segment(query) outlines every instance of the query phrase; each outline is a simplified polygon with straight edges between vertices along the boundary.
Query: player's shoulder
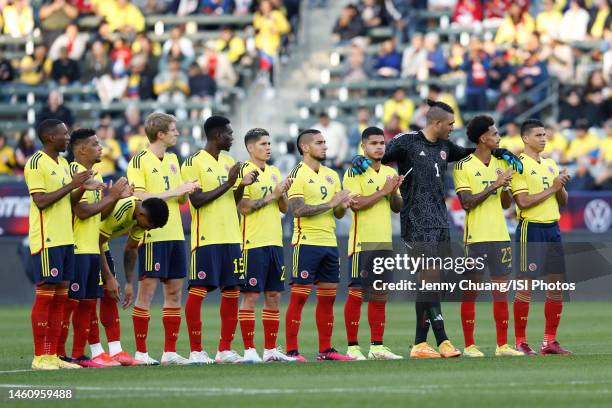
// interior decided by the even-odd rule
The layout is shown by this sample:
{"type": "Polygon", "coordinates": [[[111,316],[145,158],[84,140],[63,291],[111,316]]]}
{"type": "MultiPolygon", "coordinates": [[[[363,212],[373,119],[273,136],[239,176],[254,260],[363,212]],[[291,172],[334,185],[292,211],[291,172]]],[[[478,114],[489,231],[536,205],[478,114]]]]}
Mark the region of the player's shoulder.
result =
{"type": "Polygon", "coordinates": [[[74,161],[69,164],[69,172],[72,177],[75,174],[80,172],[81,170],[81,166],[78,162],[74,161]]]}
{"type": "Polygon", "coordinates": [[[471,154],[455,163],[454,168],[455,171],[460,171],[470,166],[473,159],[473,154],[471,154]]]}
{"type": "Polygon", "coordinates": [[[194,166],[201,154],[202,150],[198,150],[198,151],[194,153],[186,158],[183,164],[183,167],[187,167],[194,166]]]}
{"type": "Polygon", "coordinates": [[[41,165],[45,162],[40,159],[44,156],[43,155],[42,151],[37,151],[27,160],[24,168],[26,172],[34,170],[37,170],[43,166],[41,165]]]}
{"type": "Polygon", "coordinates": [[[67,159],[62,156],[58,156],[58,164],[66,168],[69,168],[69,161],[68,163],[67,159]]]}
{"type": "Polygon", "coordinates": [[[380,171],[383,172],[384,175],[388,175],[393,176],[397,175],[397,170],[393,167],[382,164],[381,163],[381,167],[380,171]]]}
{"type": "Polygon", "coordinates": [[[143,149],[132,157],[131,161],[130,159],[129,167],[136,169],[140,169],[146,162],[146,158],[148,150],[147,149],[143,149]]]}
{"type": "Polygon", "coordinates": [[[121,221],[124,216],[132,209],[135,208],[137,198],[133,196],[121,199],[116,203],[113,211],[112,216],[117,222],[121,221]]]}
{"type": "Polygon", "coordinates": [[[303,162],[299,162],[289,173],[289,178],[296,178],[301,174],[303,173],[304,164],[303,162]]]}
{"type": "Polygon", "coordinates": [[[324,175],[327,180],[331,179],[335,180],[340,181],[340,179],[337,172],[331,168],[326,166],[321,165],[320,168],[319,172],[320,172],[324,175]]]}
{"type": "Polygon", "coordinates": [[[419,135],[419,131],[412,131],[408,132],[403,132],[398,134],[394,136],[392,140],[398,142],[405,142],[407,143],[411,141],[416,139],[419,135]]]}

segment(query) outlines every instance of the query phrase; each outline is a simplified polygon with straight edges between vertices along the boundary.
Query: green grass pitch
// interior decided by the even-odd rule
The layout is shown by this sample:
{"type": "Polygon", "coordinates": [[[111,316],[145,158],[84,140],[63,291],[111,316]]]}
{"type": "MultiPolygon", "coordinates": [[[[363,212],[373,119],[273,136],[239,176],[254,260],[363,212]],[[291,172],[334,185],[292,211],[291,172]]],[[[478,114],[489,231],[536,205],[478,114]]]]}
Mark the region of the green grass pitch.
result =
{"type": "MultiPolygon", "coordinates": [[[[563,345],[576,353],[570,357],[555,356],[526,358],[511,358],[457,359],[349,362],[312,362],[306,364],[226,365],[175,367],[144,367],[48,372],[26,371],[31,363],[32,345],[28,306],[0,308],[0,401],[13,406],[80,406],[89,408],[115,406],[153,407],[232,406],[335,406],[342,407],[369,406],[468,407],[597,407],[612,406],[612,328],[609,317],[610,305],[603,303],[571,303],[566,305],[558,336],[563,345]],[[8,389],[14,389],[18,386],[66,387],[73,389],[74,397],[71,401],[7,401],[8,389]]],[[[394,304],[389,306],[385,338],[392,350],[406,356],[413,340],[414,316],[413,304],[394,304]]],[[[476,341],[488,357],[494,353],[495,332],[490,303],[482,303],[477,306],[476,341]]],[[[301,352],[311,361],[316,351],[316,333],[313,304],[305,308],[300,336],[301,352]]],[[[214,355],[219,333],[218,305],[205,304],[203,313],[205,350],[214,355]]],[[[160,307],[152,310],[148,345],[150,355],[160,358],[163,340],[160,307]]],[[[444,304],[447,333],[456,346],[463,347],[458,304],[444,304]]],[[[534,303],[531,308],[528,337],[532,347],[539,346],[543,330],[543,303],[534,303]]],[[[337,305],[333,344],[343,353],[346,349],[342,305],[337,305]]],[[[123,347],[132,354],[134,350],[130,315],[122,311],[123,347]]],[[[360,334],[363,350],[367,352],[369,331],[364,304],[360,334]]],[[[177,352],[188,357],[188,340],[184,320],[177,352]]],[[[256,341],[261,354],[262,326],[258,320],[256,341]]],[[[243,351],[239,327],[234,344],[237,351],[243,351]]],[[[279,341],[284,344],[284,328],[281,322],[279,341]]]]}

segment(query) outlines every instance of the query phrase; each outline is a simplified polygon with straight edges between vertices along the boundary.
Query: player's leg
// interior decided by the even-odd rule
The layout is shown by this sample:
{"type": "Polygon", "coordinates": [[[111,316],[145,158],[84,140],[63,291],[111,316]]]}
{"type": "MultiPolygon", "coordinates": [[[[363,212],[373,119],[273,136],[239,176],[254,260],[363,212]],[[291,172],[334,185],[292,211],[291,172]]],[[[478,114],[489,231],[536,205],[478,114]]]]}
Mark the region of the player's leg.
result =
{"type": "MultiPolygon", "coordinates": [[[[50,308],[54,298],[56,284],[46,284],[42,283],[37,285],[35,292],[35,297],[31,312],[31,320],[34,344],[34,358],[31,365],[33,370],[58,370],[57,365],[47,362],[47,355],[45,349],[45,344],[46,328],[48,324],[50,308]]],[[[41,282],[40,277],[42,275],[38,272],[41,268],[34,266],[36,281],[41,282]]],[[[35,255],[32,263],[40,263],[40,258],[35,255]]]]}
{"type": "Polygon", "coordinates": [[[348,274],[349,288],[347,297],[344,308],[344,319],[348,345],[346,354],[356,360],[365,360],[366,358],[363,354],[359,346],[358,339],[358,335],[361,313],[363,293],[360,274],[362,270],[360,263],[360,252],[355,252],[348,258],[348,274]]]}
{"type": "Polygon", "coordinates": [[[403,359],[403,357],[392,352],[388,347],[384,345],[384,333],[386,321],[386,306],[388,299],[388,293],[384,292],[373,292],[369,295],[368,306],[368,320],[371,334],[370,337],[370,349],[368,353],[368,359],[387,360],[394,360],[403,359]]]}
{"type": "MultiPolygon", "coordinates": [[[[474,290],[463,290],[462,295],[460,311],[461,321],[465,347],[462,355],[468,357],[484,357],[484,354],[478,348],[475,343],[474,335],[475,325],[475,305],[478,295],[478,291],[474,290]]],[[[483,256],[485,252],[486,243],[471,243],[466,248],[466,256],[475,259],[480,257],[484,259],[488,268],[488,257],[483,256]]],[[[465,275],[465,279],[475,284],[481,283],[484,271],[475,271],[465,275]]]]}
{"type": "Polygon", "coordinates": [[[289,304],[287,308],[285,327],[287,355],[294,358],[299,362],[306,362],[305,358],[299,354],[298,341],[298,336],[300,328],[303,308],[306,303],[311,291],[315,273],[318,266],[318,260],[313,252],[313,246],[305,245],[296,245],[293,249],[292,257],[291,292],[289,304]]]}
{"type": "Polygon", "coordinates": [[[142,277],[138,283],[138,293],[132,315],[136,348],[134,358],[143,362],[147,365],[159,365],[159,362],[150,357],[147,351],[147,340],[150,317],[150,306],[157,287],[158,279],[156,278],[142,277]]]}
{"type": "Polygon", "coordinates": [[[536,244],[539,234],[537,229],[530,223],[524,220],[519,222],[515,235],[518,257],[515,268],[517,272],[518,281],[524,286],[515,292],[515,297],[513,305],[513,310],[515,330],[515,339],[516,349],[530,356],[536,354],[527,343],[526,334],[531,297],[531,282],[532,278],[536,273],[540,255],[540,247],[536,244]]]}
{"type": "Polygon", "coordinates": [[[265,285],[265,272],[269,267],[270,261],[266,247],[259,247],[261,248],[245,249],[242,254],[243,266],[246,276],[246,285],[241,286],[242,298],[238,314],[239,321],[244,347],[244,360],[256,363],[263,362],[257,353],[254,343],[255,327],[255,305],[265,285]]]}

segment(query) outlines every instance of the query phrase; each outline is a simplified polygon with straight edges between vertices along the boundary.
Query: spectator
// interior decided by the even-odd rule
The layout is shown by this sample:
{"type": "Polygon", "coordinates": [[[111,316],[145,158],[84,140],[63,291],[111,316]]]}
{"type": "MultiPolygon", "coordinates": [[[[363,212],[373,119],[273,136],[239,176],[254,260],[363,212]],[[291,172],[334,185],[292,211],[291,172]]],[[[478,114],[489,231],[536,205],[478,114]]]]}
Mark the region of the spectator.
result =
{"type": "Polygon", "coordinates": [[[542,153],[543,157],[551,158],[558,163],[565,162],[565,152],[567,148],[568,143],[566,139],[562,134],[558,132],[554,125],[550,124],[546,124],[546,134],[547,138],[546,145],[542,153]]]}
{"type": "Polygon", "coordinates": [[[34,142],[34,139],[30,133],[25,131],[20,134],[15,151],[16,167],[16,172],[20,175],[22,174],[28,159],[35,153],[38,149],[34,142]]]}
{"type": "Polygon", "coordinates": [[[589,131],[589,124],[587,119],[579,119],[576,124],[575,133],[575,138],[570,143],[568,148],[566,157],[568,161],[573,161],[583,157],[590,159],[594,161],[597,157],[600,141],[597,135],[589,131]]]}
{"type": "Polygon", "coordinates": [[[91,34],[89,41],[90,44],[96,41],[101,41],[104,46],[106,51],[110,51],[112,47],[114,35],[112,31],[109,23],[104,19],[100,24],[97,31],[91,34]]]}
{"type": "MultiPolygon", "coordinates": [[[[154,91],[157,96],[157,100],[162,103],[171,103],[180,105],[184,104],[190,91],[189,86],[189,81],[187,75],[180,70],[180,62],[175,59],[171,59],[168,65],[168,71],[162,71],[154,78],[154,91]]],[[[177,118],[181,119],[185,119],[187,115],[183,108],[176,111],[177,118]]]]}
{"type": "Polygon", "coordinates": [[[587,113],[585,109],[586,105],[583,103],[581,95],[577,89],[571,89],[564,100],[560,105],[560,110],[558,120],[561,128],[574,128],[579,119],[586,117],[587,113]]]}
{"type": "Polygon", "coordinates": [[[600,162],[608,166],[612,164],[612,119],[610,119],[604,124],[604,129],[606,136],[601,142],[599,158],[600,162]]]}
{"type": "Polygon", "coordinates": [[[456,4],[451,19],[453,25],[460,27],[465,27],[476,28],[480,27],[483,17],[483,12],[480,0],[459,0],[456,4]]]}
{"type": "Polygon", "coordinates": [[[517,43],[521,45],[526,43],[530,35],[535,29],[535,23],[532,17],[522,9],[520,4],[514,2],[510,4],[507,17],[503,21],[496,34],[495,41],[498,44],[517,43]]]}
{"type": "Polygon", "coordinates": [[[7,83],[12,82],[15,77],[15,72],[12,66],[11,61],[6,58],[4,54],[5,51],[4,46],[0,46],[0,85],[7,83]]]}
{"type": "Polygon", "coordinates": [[[342,42],[346,42],[356,37],[365,35],[366,31],[365,24],[362,19],[356,6],[349,4],[342,9],[341,14],[337,20],[334,27],[333,32],[336,38],[336,41],[342,42]]]}
{"type": "Polygon", "coordinates": [[[205,14],[212,14],[217,15],[230,14],[233,4],[233,0],[201,0],[201,12],[205,14]]]}
{"type": "Polygon", "coordinates": [[[368,78],[373,67],[373,63],[370,57],[366,54],[364,42],[362,38],[356,38],[351,41],[350,53],[343,63],[343,80],[348,81],[346,82],[364,80],[368,78]]]}
{"type": "Polygon", "coordinates": [[[418,1],[410,0],[385,0],[384,3],[386,12],[390,19],[393,20],[393,26],[395,35],[399,44],[407,43],[410,38],[415,34],[415,30],[417,30],[418,20],[414,18],[415,11],[418,1]]]}
{"type": "MultiPolygon", "coordinates": [[[[181,60],[181,66],[183,70],[186,70],[195,58],[195,54],[193,44],[191,40],[185,36],[183,30],[178,27],[174,27],[170,33],[170,37],[163,45],[162,52],[163,58],[161,59],[166,61],[170,58],[177,58],[181,60]]],[[[160,67],[160,71],[165,71],[165,61],[160,67]]]]}
{"type": "Polygon", "coordinates": [[[347,154],[349,149],[347,133],[345,127],[339,122],[335,121],[331,121],[328,114],[324,112],[319,114],[319,122],[313,126],[313,129],[319,130],[324,135],[327,147],[326,159],[325,164],[337,171],[341,171],[344,163],[347,158],[347,154]]]}
{"type": "Polygon", "coordinates": [[[153,43],[145,33],[137,34],[136,40],[132,43],[132,47],[131,49],[132,55],[142,55],[145,59],[146,63],[144,72],[147,77],[154,78],[158,72],[161,50],[161,46],[157,43],[153,43]]]}
{"type": "MultiPolygon", "coordinates": [[[[428,70],[427,76],[434,77],[440,76],[446,73],[448,69],[447,62],[442,49],[439,45],[439,36],[435,33],[429,33],[425,34],[424,47],[427,52],[427,59],[426,66],[428,70]]],[[[421,79],[428,79],[426,78],[418,78],[421,79]]]]}
{"type": "Polygon", "coordinates": [[[459,42],[455,42],[451,45],[450,54],[447,60],[448,67],[450,75],[460,72],[462,67],[464,63],[465,51],[464,47],[459,42]]]}
{"type": "Polygon", "coordinates": [[[4,22],[4,33],[12,37],[17,38],[25,37],[32,33],[34,26],[33,10],[29,0],[16,0],[11,4],[5,5],[2,11],[2,15],[4,22]]]}
{"type": "Polygon", "coordinates": [[[490,28],[496,28],[500,26],[504,20],[506,16],[507,9],[507,5],[506,0],[485,0],[483,3],[483,23],[484,27],[490,28]]]}
{"type": "Polygon", "coordinates": [[[415,108],[413,101],[407,98],[405,90],[402,88],[397,88],[394,92],[392,97],[384,103],[383,110],[383,124],[388,124],[394,114],[398,116],[399,120],[399,127],[402,131],[406,131],[409,128],[415,108]]]}
{"type": "Polygon", "coordinates": [[[122,62],[118,61],[112,65],[111,73],[103,75],[95,81],[95,85],[98,97],[103,105],[109,105],[112,101],[120,99],[125,95],[128,85],[128,78],[126,69],[122,62]]]}
{"type": "Polygon", "coordinates": [[[99,126],[96,130],[96,135],[98,136],[102,149],[102,154],[101,161],[93,166],[93,170],[99,173],[102,177],[105,183],[113,179],[118,169],[119,162],[121,158],[121,150],[118,142],[114,138],[114,128],[105,125],[103,126],[99,126]]]}
{"type": "Polygon", "coordinates": [[[547,69],[552,76],[557,77],[560,82],[565,84],[569,84],[575,81],[574,64],[574,51],[571,46],[562,42],[555,37],[550,44],[550,45],[544,48],[542,55],[547,61],[547,69]]]}
{"type": "Polygon", "coordinates": [[[125,70],[129,66],[132,55],[131,50],[124,39],[118,36],[113,43],[113,48],[111,52],[111,57],[113,64],[120,63],[125,70]]]}
{"type": "Polygon", "coordinates": [[[192,63],[190,67],[188,82],[190,91],[191,99],[200,102],[214,98],[216,91],[216,84],[213,78],[208,74],[203,72],[197,63],[192,63]]]}
{"type": "Polygon", "coordinates": [[[130,104],[126,109],[125,118],[121,125],[118,127],[115,140],[120,141],[121,150],[124,158],[128,160],[140,151],[148,146],[148,140],[145,135],[142,121],[140,111],[137,105],[130,104]]]}
{"type": "Polygon", "coordinates": [[[524,144],[521,137],[520,132],[520,128],[518,124],[514,122],[509,122],[506,127],[506,136],[502,137],[499,145],[500,148],[504,148],[509,150],[517,156],[524,151],[524,144]]]}
{"type": "Polygon", "coordinates": [[[488,77],[488,86],[486,91],[488,100],[491,101],[497,100],[501,93],[501,86],[504,80],[512,71],[512,67],[506,59],[502,51],[496,51],[491,58],[487,75],[488,77]]]}
{"type": "Polygon", "coordinates": [[[373,126],[370,119],[370,113],[369,109],[365,107],[360,107],[357,112],[357,123],[349,129],[348,138],[349,145],[351,152],[350,151],[351,156],[355,154],[363,154],[363,151],[361,147],[361,136],[363,131],[368,127],[373,126]]]}
{"type": "Polygon", "coordinates": [[[612,112],[606,112],[604,102],[612,96],[610,89],[607,85],[604,76],[600,70],[591,71],[584,90],[585,102],[587,106],[588,118],[590,123],[596,126],[600,125],[612,115],[612,112]]]}
{"type": "Polygon", "coordinates": [[[57,37],[65,31],[69,24],[77,18],[78,14],[78,9],[65,0],[49,0],[40,8],[39,15],[41,23],[41,27],[45,35],[45,38],[48,44],[52,44],[57,37]]]}
{"type": "Polygon", "coordinates": [[[595,179],[591,174],[589,170],[590,162],[586,157],[582,157],[577,160],[576,170],[575,173],[571,179],[567,183],[565,188],[569,191],[589,191],[595,189],[595,179]]]}
{"type": "Polygon", "coordinates": [[[74,123],[73,115],[70,109],[63,104],[62,96],[58,90],[53,90],[49,93],[47,105],[43,107],[41,111],[37,116],[37,122],[40,123],[45,120],[50,119],[56,119],[61,121],[66,124],[71,129],[74,123]]]}
{"type": "Polygon", "coordinates": [[[386,17],[384,7],[375,0],[363,0],[361,8],[360,13],[361,18],[367,28],[372,28],[381,26],[387,24],[386,17]]]}
{"type": "Polygon", "coordinates": [[[428,75],[422,71],[427,72],[426,68],[427,56],[427,52],[424,47],[423,36],[421,33],[415,33],[412,38],[410,46],[404,49],[402,57],[402,65],[401,78],[422,78],[428,75]]]}
{"type": "Polygon", "coordinates": [[[557,38],[563,17],[563,14],[555,8],[554,0],[543,0],[543,10],[536,16],[536,30],[541,37],[543,42],[548,43],[552,38],[557,38]]]}
{"type": "Polygon", "coordinates": [[[7,138],[4,133],[0,132],[0,175],[12,175],[16,166],[16,163],[14,150],[11,146],[7,145],[7,138]]]}
{"type": "Polygon", "coordinates": [[[210,40],[205,45],[204,53],[197,61],[203,72],[204,72],[214,79],[218,87],[233,87],[236,83],[238,78],[232,65],[225,54],[219,53],[216,48],[214,41],[210,40]]]}
{"type": "Polygon", "coordinates": [[[569,28],[560,31],[560,39],[565,42],[581,41],[586,39],[587,27],[589,20],[589,14],[585,9],[585,5],[583,0],[571,0],[569,8],[564,14],[561,23],[561,27],[569,28]]]}
{"type": "Polygon", "coordinates": [[[375,64],[374,63],[374,68],[378,77],[385,78],[398,78],[401,72],[401,68],[402,58],[401,54],[397,52],[394,39],[387,39],[381,43],[379,50],[379,55],[375,64]]]}
{"type": "Polygon", "coordinates": [[[490,64],[487,54],[483,51],[481,41],[475,37],[470,41],[470,49],[468,54],[465,59],[462,69],[466,73],[467,77],[466,104],[466,109],[472,111],[483,111],[487,110],[487,102],[486,93],[488,82],[488,71],[490,64]]]}
{"type": "Polygon", "coordinates": [[[54,61],[59,58],[60,50],[63,47],[67,49],[69,58],[76,61],[80,61],[85,52],[87,41],[87,35],[79,33],[78,25],[72,23],[67,26],[64,34],[60,35],[53,43],[50,49],[49,54],[50,58],[54,61]]]}
{"type": "MultiPolygon", "coordinates": [[[[536,53],[531,53],[523,65],[517,69],[517,76],[524,90],[527,91],[545,82],[549,77],[546,64],[542,61],[540,61],[536,53]]],[[[545,89],[535,93],[531,99],[532,104],[537,104],[545,98],[546,94],[546,90],[545,89]]]]}
{"type": "Polygon", "coordinates": [[[111,31],[118,31],[126,33],[137,33],[145,30],[145,20],[141,11],[133,4],[127,0],[115,0],[114,2],[108,1],[101,2],[101,4],[106,3],[105,7],[100,9],[100,13],[109,23],[111,31]]]}
{"type": "Polygon", "coordinates": [[[225,54],[230,62],[233,64],[238,64],[246,52],[246,47],[245,43],[243,39],[235,35],[234,30],[230,27],[224,27],[222,31],[221,36],[217,41],[216,46],[218,51],[225,54]]]}
{"type": "Polygon", "coordinates": [[[502,113],[502,116],[499,124],[502,125],[513,121],[519,112],[519,108],[517,100],[519,94],[521,90],[518,78],[514,73],[510,73],[502,82],[500,88],[500,96],[496,105],[496,111],[502,113]]]}
{"type": "Polygon", "coordinates": [[[131,60],[130,65],[130,71],[127,89],[127,96],[132,99],[147,100],[154,99],[155,96],[153,88],[155,75],[147,70],[147,58],[143,53],[135,55],[131,60]]]}
{"type": "Polygon", "coordinates": [[[429,9],[437,11],[452,11],[455,6],[457,2],[457,0],[428,0],[427,4],[428,4],[429,9]]]}
{"type": "Polygon", "coordinates": [[[69,3],[77,9],[80,16],[89,15],[94,14],[95,12],[93,3],[97,0],[68,0],[69,3]]]}
{"type": "Polygon", "coordinates": [[[605,29],[610,30],[612,26],[612,14],[610,10],[610,0],[596,0],[592,3],[596,4],[591,11],[589,21],[587,25],[587,33],[590,38],[596,40],[604,38],[605,29]]]}
{"type": "MultiPolygon", "coordinates": [[[[448,92],[443,92],[442,88],[435,84],[429,86],[427,99],[431,100],[436,101],[444,102],[452,108],[455,113],[455,117],[454,128],[459,129],[464,126],[463,121],[458,103],[454,95],[448,92]]],[[[419,129],[425,127],[425,124],[419,125],[419,129]]]]}
{"type": "MultiPolygon", "coordinates": [[[[281,41],[283,36],[289,33],[290,27],[288,21],[281,11],[273,9],[272,3],[268,0],[262,0],[259,9],[254,15],[253,26],[256,31],[255,40],[255,45],[259,54],[260,64],[260,70],[264,72],[268,72],[272,73],[274,62],[278,55],[281,45],[281,41]]],[[[272,74],[269,79],[272,80],[272,74]]]]}
{"type": "Polygon", "coordinates": [[[95,40],[86,54],[83,63],[82,61],[83,70],[81,78],[83,83],[87,84],[91,83],[94,79],[102,77],[102,76],[111,74],[112,70],[112,62],[101,40],[95,40]]]}
{"type": "Polygon", "coordinates": [[[60,51],[59,59],[53,62],[51,74],[51,79],[58,84],[62,86],[70,85],[78,82],[80,78],[80,75],[78,63],[68,57],[68,50],[64,46],[60,51]]]}
{"type": "Polygon", "coordinates": [[[53,64],[51,60],[47,55],[47,47],[43,44],[38,44],[34,50],[33,56],[26,55],[20,62],[20,81],[25,84],[34,86],[42,84],[47,79],[51,73],[52,65],[53,64]]]}
{"type": "Polygon", "coordinates": [[[170,7],[174,1],[172,0],[134,0],[133,4],[138,7],[145,16],[164,14],[168,13],[170,7]]]}

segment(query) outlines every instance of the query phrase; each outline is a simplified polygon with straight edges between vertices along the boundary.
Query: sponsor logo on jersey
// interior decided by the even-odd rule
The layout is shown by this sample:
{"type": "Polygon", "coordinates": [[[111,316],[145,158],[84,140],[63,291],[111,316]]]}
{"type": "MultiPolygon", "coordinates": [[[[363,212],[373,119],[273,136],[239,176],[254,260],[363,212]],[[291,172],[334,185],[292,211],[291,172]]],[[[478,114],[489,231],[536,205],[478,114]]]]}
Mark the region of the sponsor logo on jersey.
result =
{"type": "Polygon", "coordinates": [[[313,183],[315,182],[311,179],[309,179],[309,184],[313,183]]]}
{"type": "Polygon", "coordinates": [[[213,172],[213,170],[209,167],[207,170],[207,172],[213,172]]]}
{"type": "Polygon", "coordinates": [[[419,154],[419,156],[426,156],[425,152],[423,151],[422,150],[419,154]]]}
{"type": "Polygon", "coordinates": [[[534,170],[532,170],[530,174],[531,175],[537,175],[536,171],[534,170]]]}
{"type": "Polygon", "coordinates": [[[368,184],[372,184],[375,182],[371,179],[369,179],[368,182],[368,184]]]}
{"type": "Polygon", "coordinates": [[[152,173],[158,173],[158,171],[155,167],[152,171],[152,173]]]}
{"type": "Polygon", "coordinates": [[[480,172],[476,172],[475,175],[476,177],[480,177],[481,175],[481,173],[480,172]]]}

